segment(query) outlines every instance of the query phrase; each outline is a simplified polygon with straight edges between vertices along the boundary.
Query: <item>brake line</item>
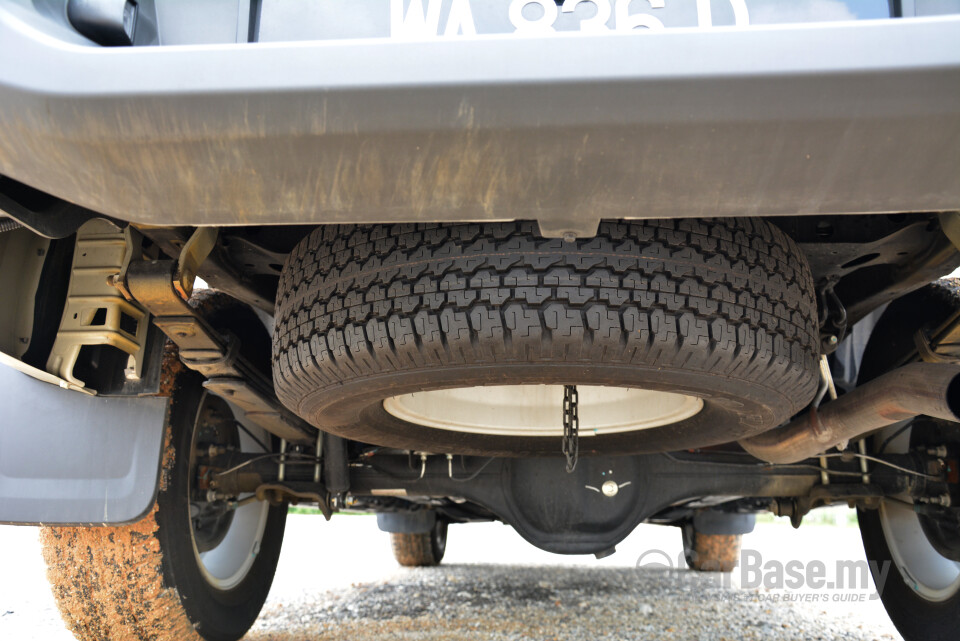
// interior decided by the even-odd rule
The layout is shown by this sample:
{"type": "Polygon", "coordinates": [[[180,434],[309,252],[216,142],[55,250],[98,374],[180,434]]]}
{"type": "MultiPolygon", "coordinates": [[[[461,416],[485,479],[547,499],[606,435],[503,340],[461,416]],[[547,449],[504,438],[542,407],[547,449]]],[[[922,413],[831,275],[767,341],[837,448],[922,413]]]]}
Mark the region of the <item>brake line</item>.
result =
{"type": "Polygon", "coordinates": [[[940,476],[933,475],[917,471],[891,463],[882,459],[865,454],[852,452],[845,452],[841,453],[824,454],[823,458],[835,458],[852,457],[861,459],[862,462],[871,461],[886,466],[905,473],[932,480],[941,480],[940,476]]]}

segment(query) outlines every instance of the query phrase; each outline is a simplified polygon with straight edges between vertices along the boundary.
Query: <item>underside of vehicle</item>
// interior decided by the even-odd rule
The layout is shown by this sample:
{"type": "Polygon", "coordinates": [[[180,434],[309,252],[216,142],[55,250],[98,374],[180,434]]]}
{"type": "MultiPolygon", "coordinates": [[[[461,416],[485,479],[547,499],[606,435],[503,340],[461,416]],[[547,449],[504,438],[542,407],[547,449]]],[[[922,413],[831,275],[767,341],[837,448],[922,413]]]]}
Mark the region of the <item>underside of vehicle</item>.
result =
{"type": "Polygon", "coordinates": [[[745,28],[749,17],[802,23],[751,2],[698,2],[700,30],[679,14],[604,2],[512,2],[508,20],[521,36],[501,38],[489,4],[431,2],[382,2],[393,20],[359,35],[348,31],[376,13],[372,4],[328,1],[319,15],[267,0],[198,3],[17,0],[0,8],[0,293],[0,468],[0,522],[42,524],[60,609],[80,639],[111,638],[134,621],[175,638],[237,639],[253,624],[273,579],[288,504],[314,504],[325,514],[374,511],[403,565],[435,565],[443,556],[449,524],[502,520],[538,548],[558,553],[607,555],[642,522],[679,526],[691,568],[729,572],[758,512],[787,516],[797,528],[814,508],[838,503],[857,507],[867,558],[895,566],[881,597],[905,639],[953,639],[960,601],[960,280],[945,278],[960,267],[960,20],[960,5],[940,2],[927,18],[921,2],[876,2],[883,19],[745,28]],[[119,597],[107,576],[80,575],[82,548],[106,555],[118,545],[160,572],[153,580],[177,616],[142,613],[122,622],[83,607],[92,598],[136,607],[134,590],[119,597]],[[570,29],[577,4],[616,9],[611,23],[646,28],[644,34],[543,34],[543,20],[570,29]],[[322,20],[347,12],[342,34],[322,20]]]}

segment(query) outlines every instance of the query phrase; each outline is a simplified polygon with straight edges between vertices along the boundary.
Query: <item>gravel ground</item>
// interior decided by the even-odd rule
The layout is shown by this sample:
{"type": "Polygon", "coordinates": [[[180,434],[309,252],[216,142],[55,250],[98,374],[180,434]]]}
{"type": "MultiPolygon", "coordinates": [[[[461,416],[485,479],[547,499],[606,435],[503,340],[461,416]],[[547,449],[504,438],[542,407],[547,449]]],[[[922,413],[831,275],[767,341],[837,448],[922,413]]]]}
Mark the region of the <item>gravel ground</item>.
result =
{"type": "MultiPolygon", "coordinates": [[[[857,590],[816,590],[806,587],[790,591],[755,587],[738,571],[723,578],[649,565],[648,560],[680,557],[678,530],[644,525],[621,544],[616,555],[599,561],[587,556],[561,557],[539,551],[521,540],[510,528],[495,523],[451,527],[445,564],[439,568],[401,569],[392,560],[386,535],[378,532],[372,517],[337,516],[330,524],[315,516],[291,515],[277,578],[261,617],[246,638],[251,641],[285,641],[343,639],[358,641],[466,639],[506,641],[516,639],[602,640],[649,639],[673,640],[792,639],[900,640],[868,583],[857,590]],[[643,566],[637,569],[637,560],[647,552],[643,566]],[[855,604],[836,601],[856,597],[855,604]]],[[[0,639],[69,641],[44,580],[35,528],[0,527],[0,639]]],[[[831,569],[835,560],[863,558],[856,528],[811,526],[796,531],[780,523],[763,525],[745,539],[745,547],[762,556],[763,562],[825,560],[831,569]]]]}
{"type": "Polygon", "coordinates": [[[725,588],[707,588],[687,575],[664,577],[662,572],[637,573],[628,567],[599,569],[531,566],[452,566],[439,569],[411,571],[399,580],[368,585],[268,608],[247,639],[262,641],[285,641],[293,639],[415,640],[468,639],[497,641],[539,639],[612,641],[626,639],[697,640],[750,639],[858,639],[895,638],[880,627],[852,623],[839,617],[824,617],[815,609],[781,606],[776,609],[759,601],[757,593],[738,603],[725,588]]]}

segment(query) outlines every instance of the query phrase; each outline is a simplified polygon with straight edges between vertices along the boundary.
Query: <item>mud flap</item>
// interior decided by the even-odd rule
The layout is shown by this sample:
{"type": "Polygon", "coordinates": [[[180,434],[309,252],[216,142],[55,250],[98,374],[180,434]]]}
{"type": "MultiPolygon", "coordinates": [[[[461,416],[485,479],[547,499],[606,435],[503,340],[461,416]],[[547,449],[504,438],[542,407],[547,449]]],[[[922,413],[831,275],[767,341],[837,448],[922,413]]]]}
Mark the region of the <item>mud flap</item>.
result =
{"type": "Polygon", "coordinates": [[[154,503],[158,485],[164,424],[169,399],[158,397],[136,398],[105,398],[78,394],[36,380],[8,367],[0,366],[0,522],[28,524],[117,524],[133,522],[144,516],[154,503]]]}

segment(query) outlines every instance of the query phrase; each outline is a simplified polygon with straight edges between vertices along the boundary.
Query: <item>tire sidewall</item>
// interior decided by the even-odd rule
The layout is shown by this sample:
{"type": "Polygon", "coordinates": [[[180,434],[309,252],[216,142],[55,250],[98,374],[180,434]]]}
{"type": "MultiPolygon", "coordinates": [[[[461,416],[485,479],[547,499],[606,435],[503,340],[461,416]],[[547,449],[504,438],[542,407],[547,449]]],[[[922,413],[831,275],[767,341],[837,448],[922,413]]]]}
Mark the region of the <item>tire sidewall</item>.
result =
{"type": "Polygon", "coordinates": [[[960,611],[960,591],[945,601],[933,602],[920,597],[907,583],[892,559],[892,555],[885,539],[878,510],[858,510],[858,518],[862,540],[872,575],[885,608],[891,620],[907,641],[953,641],[957,637],[958,615],[960,611]]]}
{"type": "Polygon", "coordinates": [[[632,454],[701,447],[739,440],[762,432],[792,401],[780,391],[720,374],[635,365],[575,362],[565,363],[450,365],[406,372],[395,372],[343,384],[335,398],[325,389],[306,396],[298,411],[321,429],[345,437],[405,449],[418,449],[426,442],[439,451],[467,455],[526,456],[559,454],[559,437],[504,437],[432,428],[404,421],[389,414],[382,406],[385,398],[420,391],[474,386],[524,384],[555,384],[602,385],[652,390],[696,396],[704,402],[703,408],[691,418],[672,424],[643,430],[597,436],[580,436],[580,450],[584,453],[607,453],[632,454]]]}
{"type": "MultiPolygon", "coordinates": [[[[879,510],[858,509],[858,522],[865,551],[876,586],[890,619],[907,641],[943,641],[956,639],[960,617],[960,591],[944,601],[930,601],[916,594],[894,562],[883,531],[879,510]]],[[[937,285],[930,285],[894,301],[883,314],[875,327],[865,350],[857,383],[861,385],[881,375],[915,348],[912,339],[920,324],[936,324],[957,308],[957,301],[951,301],[944,291],[937,291],[937,285]]]]}
{"type": "Polygon", "coordinates": [[[192,539],[188,491],[190,467],[189,457],[195,422],[203,396],[202,378],[190,372],[178,377],[170,408],[168,454],[173,460],[165,470],[165,482],[158,495],[157,534],[162,553],[164,586],[175,588],[187,616],[201,635],[211,641],[232,641],[243,636],[256,619],[269,591],[279,557],[286,519],[286,509],[283,505],[270,507],[258,554],[248,573],[236,587],[228,590],[217,589],[207,582],[198,564],[192,539]]]}
{"type": "Polygon", "coordinates": [[[448,530],[448,522],[444,519],[438,519],[430,533],[430,544],[434,562],[435,565],[440,564],[445,554],[448,530]]]}

